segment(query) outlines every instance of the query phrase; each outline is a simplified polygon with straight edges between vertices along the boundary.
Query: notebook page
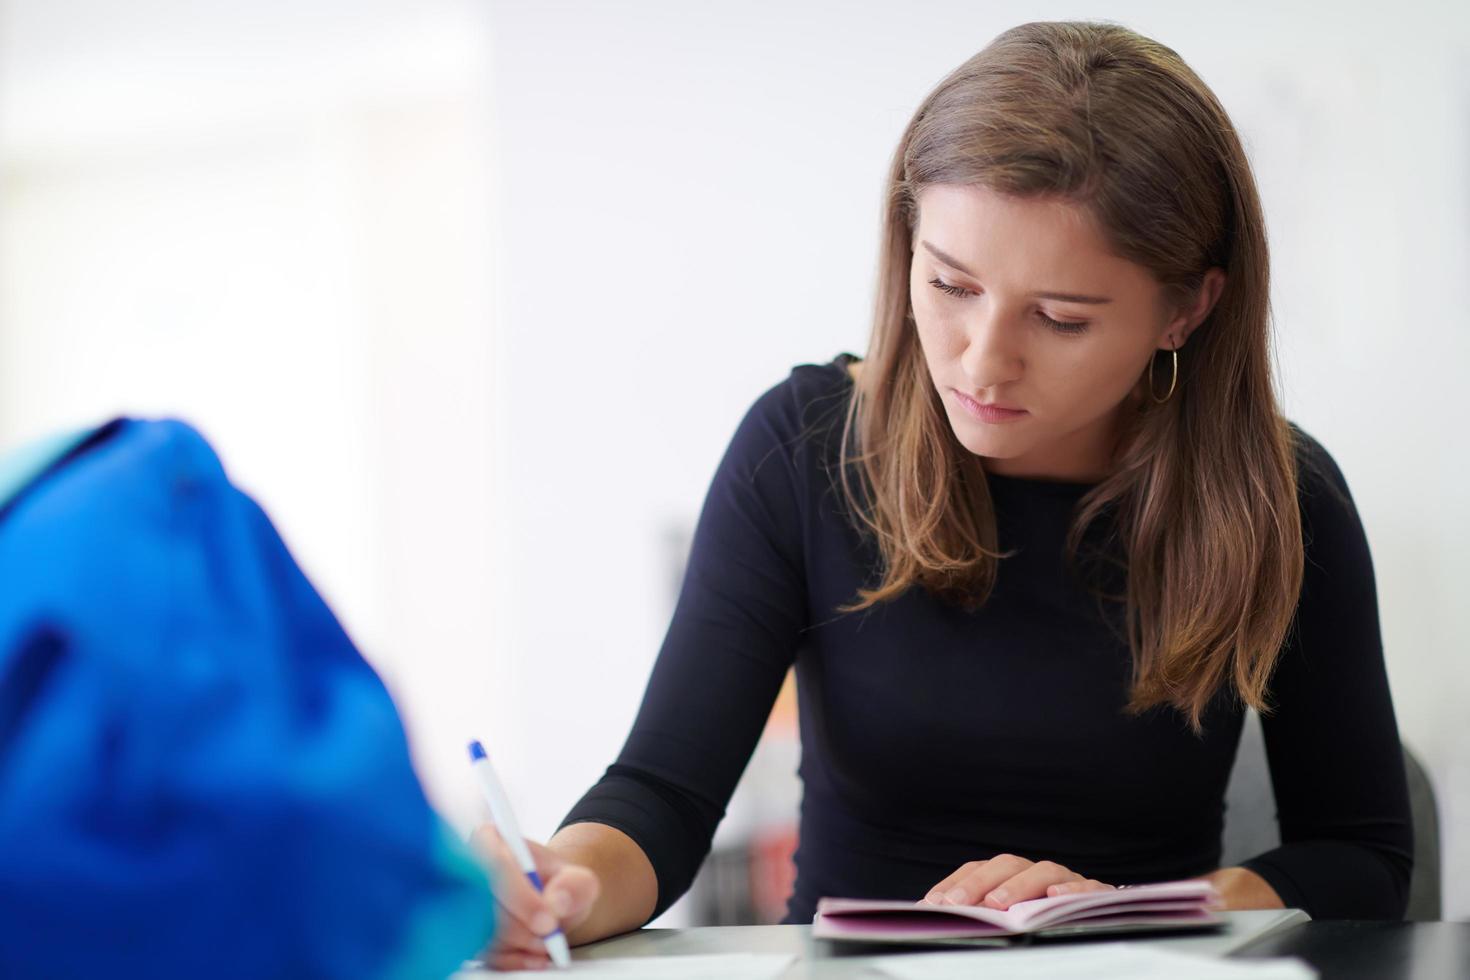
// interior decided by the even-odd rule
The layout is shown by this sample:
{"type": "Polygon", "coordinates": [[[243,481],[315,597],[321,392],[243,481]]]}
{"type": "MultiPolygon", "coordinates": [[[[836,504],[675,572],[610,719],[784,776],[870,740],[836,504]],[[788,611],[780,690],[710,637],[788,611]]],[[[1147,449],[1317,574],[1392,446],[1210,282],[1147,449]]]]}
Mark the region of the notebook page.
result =
{"type": "MultiPolygon", "coordinates": [[[[1083,911],[1113,906],[1120,912],[1127,910],[1149,911],[1157,901],[1161,910],[1201,907],[1206,908],[1219,897],[1213,885],[1208,881],[1189,880],[1040,898],[1017,903],[1004,911],[976,905],[938,905],[925,902],[823,898],[818,905],[818,912],[839,919],[843,913],[904,913],[925,912],[972,919],[991,924],[1012,932],[1021,932],[1047,925],[1068,921],[1072,916],[1087,917],[1101,913],[1083,911]]],[[[901,921],[897,916],[893,924],[898,927],[901,921]]]]}
{"type": "Polygon", "coordinates": [[[1178,908],[1182,902],[1199,903],[1201,907],[1209,907],[1204,903],[1218,898],[1218,893],[1209,881],[1180,881],[1040,898],[1013,904],[1008,911],[1017,929],[1032,928],[1042,924],[1067,921],[1075,911],[1105,907],[1147,910],[1151,902],[1159,901],[1164,908],[1178,908]]]}

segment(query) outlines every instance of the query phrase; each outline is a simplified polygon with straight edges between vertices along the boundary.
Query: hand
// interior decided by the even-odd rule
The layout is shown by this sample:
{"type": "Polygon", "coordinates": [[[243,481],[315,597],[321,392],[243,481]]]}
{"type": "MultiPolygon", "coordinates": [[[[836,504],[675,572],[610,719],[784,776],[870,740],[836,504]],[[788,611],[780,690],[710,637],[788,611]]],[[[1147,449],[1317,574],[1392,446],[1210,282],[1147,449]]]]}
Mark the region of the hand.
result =
{"type": "Polygon", "coordinates": [[[537,893],[494,826],[487,825],[477,829],[470,842],[490,866],[498,909],[495,937],[481,956],[491,970],[541,969],[548,965],[549,957],[542,937],[551,933],[559,926],[565,932],[579,925],[587,918],[600,891],[600,879],[588,868],[568,862],[555,852],[534,841],[526,840],[543,885],[543,893],[537,893]]]}
{"type": "Polygon", "coordinates": [[[931,889],[924,900],[932,904],[982,905],[996,909],[1007,909],[1014,903],[1031,899],[1091,891],[1110,890],[1115,887],[1083,876],[1051,861],[1034,862],[1011,854],[1002,854],[988,860],[966,863],[931,889]]]}

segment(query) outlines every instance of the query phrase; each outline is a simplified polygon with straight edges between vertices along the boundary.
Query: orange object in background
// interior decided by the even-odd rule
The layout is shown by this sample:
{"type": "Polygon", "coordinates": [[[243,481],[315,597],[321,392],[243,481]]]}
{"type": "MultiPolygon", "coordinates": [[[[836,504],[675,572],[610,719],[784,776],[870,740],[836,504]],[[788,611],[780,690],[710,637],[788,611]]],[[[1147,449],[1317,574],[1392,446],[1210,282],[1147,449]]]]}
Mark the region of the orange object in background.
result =
{"type": "Polygon", "coordinates": [[[763,738],[778,737],[789,737],[795,740],[798,736],[797,702],[794,670],[789,669],[775,701],[763,733],[763,738]]]}
{"type": "Polygon", "coordinates": [[[796,770],[800,754],[795,674],[788,671],[756,748],[726,813],[723,840],[718,838],[691,887],[694,925],[776,924],[785,916],[787,900],[795,884],[793,857],[798,842],[800,785],[796,770]]]}
{"type": "MultiPolygon", "coordinates": [[[[751,911],[756,922],[762,924],[777,923],[784,917],[788,898],[794,885],[795,871],[792,859],[798,842],[798,817],[794,812],[788,822],[759,827],[752,833],[749,846],[750,899],[751,911]]],[[[795,670],[789,670],[776,699],[762,736],[762,741],[789,740],[795,743],[798,739],[798,723],[795,670]]]]}
{"type": "Polygon", "coordinates": [[[792,859],[798,842],[798,826],[794,821],[790,826],[770,828],[756,833],[750,844],[750,891],[752,910],[759,924],[776,924],[785,916],[787,900],[794,886],[795,870],[792,859]]]}

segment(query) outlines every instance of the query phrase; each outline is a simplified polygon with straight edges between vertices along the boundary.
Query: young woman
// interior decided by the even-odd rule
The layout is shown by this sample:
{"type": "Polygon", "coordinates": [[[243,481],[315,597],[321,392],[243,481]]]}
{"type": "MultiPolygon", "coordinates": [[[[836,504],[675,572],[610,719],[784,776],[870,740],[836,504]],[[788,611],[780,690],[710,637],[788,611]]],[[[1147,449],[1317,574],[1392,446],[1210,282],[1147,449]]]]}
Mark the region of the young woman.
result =
{"type": "MultiPolygon", "coordinates": [[[[544,964],[543,936],[559,922],[575,944],[640,927],[689,887],[789,667],[797,671],[804,783],[796,882],[786,922],[809,922],[822,895],[925,899],[996,906],[1066,891],[1206,875],[1233,908],[1299,906],[1316,916],[1399,918],[1404,910],[1413,844],[1401,750],[1385,675],[1370,552],[1343,477],[1326,450],[1280,415],[1269,360],[1268,253],[1258,194],[1236,131],[1214,95],[1172,50],[1117,25],[1033,22],[1008,31],[942,81],[905,129],[889,175],[875,320],[867,356],[799,366],[755,402],[732,439],[702,508],[678,605],[627,744],[538,854],[547,888],[539,897],[507,861],[497,895],[508,914],[490,960],[501,968],[544,964]],[[1246,706],[1261,710],[1284,843],[1238,867],[1218,868],[1223,801],[1246,706]]],[[[482,830],[482,848],[504,862],[504,843],[482,830]]]]}

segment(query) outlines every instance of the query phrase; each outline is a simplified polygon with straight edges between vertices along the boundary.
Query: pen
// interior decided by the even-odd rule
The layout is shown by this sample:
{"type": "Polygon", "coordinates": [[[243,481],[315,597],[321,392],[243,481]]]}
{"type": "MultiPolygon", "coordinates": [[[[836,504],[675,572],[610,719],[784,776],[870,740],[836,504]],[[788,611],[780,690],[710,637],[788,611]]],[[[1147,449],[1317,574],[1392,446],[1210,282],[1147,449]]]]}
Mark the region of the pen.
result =
{"type": "MultiPolygon", "coordinates": [[[[471,763],[490,809],[491,819],[533,887],[540,893],[544,889],[530,852],[520,831],[509,801],[480,742],[474,739],[469,745],[471,763]]],[[[556,930],[543,938],[551,959],[558,967],[568,967],[571,961],[567,940],[559,926],[556,930]]]]}

